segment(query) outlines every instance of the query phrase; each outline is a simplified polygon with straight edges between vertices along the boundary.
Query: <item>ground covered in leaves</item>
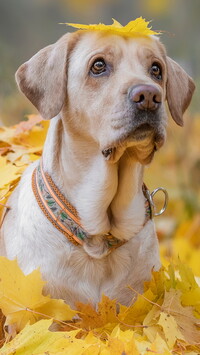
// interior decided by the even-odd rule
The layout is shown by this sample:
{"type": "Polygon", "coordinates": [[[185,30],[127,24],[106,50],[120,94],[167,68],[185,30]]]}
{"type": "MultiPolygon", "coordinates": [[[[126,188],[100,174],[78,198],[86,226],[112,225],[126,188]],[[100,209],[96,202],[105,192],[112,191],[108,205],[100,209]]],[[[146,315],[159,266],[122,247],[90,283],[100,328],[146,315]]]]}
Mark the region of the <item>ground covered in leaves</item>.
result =
{"type": "MultiPolygon", "coordinates": [[[[152,273],[152,281],[145,283],[144,293],[138,296],[137,301],[130,307],[118,305],[116,314],[116,300],[109,300],[104,294],[96,310],[92,306],[79,303],[77,307],[78,311],[73,310],[61,300],[55,300],[41,294],[44,283],[38,269],[26,276],[21,272],[16,261],[10,261],[3,257],[0,258],[0,354],[5,355],[56,354],[85,355],[180,354],[200,354],[200,228],[199,195],[200,168],[199,149],[200,121],[199,117],[187,118],[190,123],[183,132],[172,126],[170,127],[168,140],[164,148],[157,155],[154,161],[147,170],[145,181],[151,190],[159,186],[163,186],[168,189],[170,200],[167,214],[156,221],[163,267],[160,271],[152,273]],[[74,318],[77,313],[78,317],[74,318]]],[[[27,165],[36,160],[40,157],[49,122],[44,121],[38,116],[29,116],[28,120],[12,127],[0,127],[0,216],[9,195],[15,187],[27,165]]],[[[161,195],[156,203],[161,204],[161,195]]],[[[136,292],[132,290],[134,298],[136,292]]]]}

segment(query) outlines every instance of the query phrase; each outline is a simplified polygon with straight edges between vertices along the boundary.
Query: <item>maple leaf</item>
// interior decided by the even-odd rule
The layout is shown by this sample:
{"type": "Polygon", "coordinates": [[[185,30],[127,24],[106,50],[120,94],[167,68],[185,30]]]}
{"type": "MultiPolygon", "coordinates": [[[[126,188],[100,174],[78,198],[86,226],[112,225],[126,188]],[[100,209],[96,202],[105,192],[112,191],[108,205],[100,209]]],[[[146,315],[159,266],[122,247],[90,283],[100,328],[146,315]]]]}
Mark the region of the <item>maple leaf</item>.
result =
{"type": "MultiPolygon", "coordinates": [[[[39,354],[55,354],[59,354],[59,352],[66,354],[66,350],[68,346],[74,342],[76,343],[77,348],[81,349],[79,345],[82,341],[76,339],[75,337],[78,331],[77,330],[70,332],[66,333],[60,332],[52,332],[48,330],[52,323],[52,320],[41,320],[36,323],[32,325],[28,325],[9,343],[4,345],[2,349],[0,350],[0,354],[7,355],[13,354],[17,355],[24,354],[22,355],[39,354]],[[62,352],[63,348],[65,352],[62,352]]],[[[82,349],[83,344],[81,344],[82,349]]]]}
{"type": "Polygon", "coordinates": [[[109,33],[126,36],[145,36],[154,35],[158,35],[161,33],[151,30],[151,27],[148,27],[150,22],[147,21],[141,17],[129,22],[127,25],[123,26],[117,21],[113,18],[113,24],[111,25],[106,25],[101,23],[97,24],[88,25],[69,23],[65,23],[68,25],[78,29],[94,31],[105,31],[109,33]]]}
{"type": "Polygon", "coordinates": [[[98,311],[95,310],[91,304],[84,304],[80,302],[79,301],[76,305],[79,312],[79,316],[81,317],[81,321],[80,326],[83,328],[92,329],[96,328],[100,328],[105,325],[109,323],[118,323],[118,321],[116,311],[116,300],[110,300],[107,296],[103,295],[102,294],[102,298],[98,305],[98,311]]]}
{"type": "Polygon", "coordinates": [[[143,323],[144,329],[143,327],[143,332],[147,337],[148,340],[153,343],[155,340],[157,334],[158,334],[162,335],[160,331],[159,327],[157,323],[157,320],[160,314],[160,309],[159,305],[155,304],[150,311],[150,312],[147,313],[145,318],[144,319],[143,323]]]}
{"type": "Polygon", "coordinates": [[[6,317],[5,325],[15,324],[17,331],[21,330],[29,322],[31,324],[42,318],[53,318],[59,321],[71,320],[77,312],[72,310],[63,300],[54,300],[47,296],[42,296],[42,290],[45,284],[41,277],[40,270],[35,270],[31,273],[25,276],[18,265],[17,260],[9,260],[4,257],[0,257],[0,307],[3,313],[6,317]]]}
{"type": "Polygon", "coordinates": [[[177,324],[178,328],[184,337],[186,341],[190,344],[194,344],[200,343],[200,332],[198,328],[197,327],[197,318],[193,316],[193,311],[192,307],[183,307],[181,304],[180,300],[181,296],[181,292],[178,290],[171,289],[169,292],[165,292],[165,297],[162,306],[163,311],[168,315],[172,315],[174,318],[177,324]]]}
{"type": "Polygon", "coordinates": [[[16,166],[9,163],[8,162],[6,157],[0,156],[1,177],[0,182],[0,188],[2,189],[12,181],[16,180],[17,178],[21,176],[23,170],[21,168],[17,167],[16,166]]]}
{"type": "Polygon", "coordinates": [[[39,158],[42,152],[43,146],[47,132],[47,130],[50,122],[42,121],[40,116],[32,115],[28,117],[28,121],[24,121],[12,127],[0,127],[0,221],[3,213],[3,208],[6,203],[9,196],[18,183],[23,172],[28,165],[39,158]]]}
{"type": "Polygon", "coordinates": [[[32,130],[28,131],[26,131],[18,135],[14,135],[12,141],[15,144],[17,144],[27,148],[34,148],[35,150],[35,152],[42,151],[47,132],[47,130],[49,126],[49,122],[45,121],[43,121],[38,125],[34,126],[32,130]]]}
{"type": "Polygon", "coordinates": [[[168,314],[164,313],[166,312],[161,312],[160,315],[159,320],[157,324],[161,326],[162,326],[166,340],[166,341],[170,348],[173,348],[177,340],[177,339],[182,340],[184,341],[185,339],[181,332],[180,332],[179,328],[175,319],[172,315],[168,314]]]}
{"type": "Polygon", "coordinates": [[[52,325],[52,320],[41,320],[33,325],[28,325],[10,342],[4,345],[0,352],[0,354],[7,355],[13,354],[17,355],[24,354],[22,355],[38,354],[43,355],[47,354],[49,355],[54,354],[59,355],[64,354],[77,355],[99,355],[97,354],[120,355],[125,354],[130,355],[134,354],[139,355],[139,353],[133,339],[134,335],[132,331],[121,331],[117,326],[114,330],[106,343],[102,341],[91,332],[83,339],[75,338],[79,330],[67,332],[50,332],[48,328],[52,325]]]}
{"type": "Polygon", "coordinates": [[[155,297],[157,300],[157,296],[154,295],[150,289],[149,289],[142,295],[137,294],[139,295],[135,303],[129,307],[128,307],[126,311],[121,314],[118,315],[118,317],[122,322],[122,324],[126,324],[128,326],[139,324],[143,324],[142,323],[146,315],[148,314],[152,307],[152,303],[151,302],[155,301],[155,297]]]}
{"type": "Polygon", "coordinates": [[[135,343],[134,338],[134,333],[132,330],[122,331],[119,326],[118,324],[113,330],[110,336],[108,336],[107,346],[107,350],[112,354],[114,355],[129,354],[139,355],[140,354],[135,343]]]}

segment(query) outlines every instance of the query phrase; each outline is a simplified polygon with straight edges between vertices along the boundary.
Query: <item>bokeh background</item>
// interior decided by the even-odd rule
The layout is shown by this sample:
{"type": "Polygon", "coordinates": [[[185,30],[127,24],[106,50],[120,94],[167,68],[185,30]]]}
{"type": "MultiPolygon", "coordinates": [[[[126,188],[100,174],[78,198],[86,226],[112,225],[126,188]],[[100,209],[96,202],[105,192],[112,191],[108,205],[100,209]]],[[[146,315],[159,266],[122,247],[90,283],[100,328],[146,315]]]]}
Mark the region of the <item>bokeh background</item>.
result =
{"type": "MultiPolygon", "coordinates": [[[[152,21],[153,29],[163,31],[161,38],[167,49],[168,55],[178,62],[195,79],[196,91],[191,105],[185,116],[185,126],[182,130],[169,118],[168,137],[167,142],[161,151],[157,153],[153,163],[146,169],[145,182],[151,190],[159,186],[164,186],[168,191],[170,200],[168,209],[164,216],[156,220],[158,233],[161,243],[162,254],[165,258],[163,262],[167,259],[180,257],[192,266],[195,273],[200,276],[200,124],[200,105],[199,101],[200,89],[200,0],[74,0],[0,0],[0,125],[9,125],[17,123],[28,114],[36,112],[32,105],[18,92],[14,78],[14,74],[19,65],[28,59],[40,49],[45,46],[54,42],[67,31],[74,30],[58,23],[64,22],[91,23],[100,23],[111,24],[113,17],[124,25],[130,21],[140,16],[152,21]]],[[[162,205],[162,198],[160,194],[156,203],[162,205]]]]}

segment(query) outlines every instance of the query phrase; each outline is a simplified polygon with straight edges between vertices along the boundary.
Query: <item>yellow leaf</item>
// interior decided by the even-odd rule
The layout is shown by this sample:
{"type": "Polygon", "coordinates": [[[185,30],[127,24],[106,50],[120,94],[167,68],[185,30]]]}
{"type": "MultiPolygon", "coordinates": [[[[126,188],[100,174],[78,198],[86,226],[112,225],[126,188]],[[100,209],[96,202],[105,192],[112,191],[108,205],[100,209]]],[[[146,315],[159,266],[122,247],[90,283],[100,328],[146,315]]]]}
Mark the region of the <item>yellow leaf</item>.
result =
{"type": "Polygon", "coordinates": [[[4,157],[0,156],[0,172],[1,176],[0,183],[0,189],[4,189],[6,185],[7,185],[18,178],[17,177],[21,176],[21,168],[17,167],[16,166],[9,163],[7,161],[6,157],[4,157]]]}
{"type": "Polygon", "coordinates": [[[71,320],[77,312],[71,310],[69,306],[65,304],[63,300],[53,300],[42,295],[42,290],[45,283],[42,279],[39,270],[34,270],[30,275],[24,275],[18,265],[16,260],[9,260],[4,257],[0,257],[0,307],[3,313],[6,317],[6,324],[16,324],[17,331],[21,330],[29,321],[31,325],[39,319],[47,317],[54,318],[59,321],[66,320],[71,320]]]}
{"type": "Polygon", "coordinates": [[[101,23],[97,24],[88,25],[69,23],[65,23],[68,25],[79,29],[93,31],[105,31],[109,33],[125,36],[142,36],[157,35],[161,33],[151,30],[151,27],[148,27],[150,22],[147,21],[141,17],[134,20],[135,21],[130,21],[127,25],[123,26],[117,21],[113,18],[113,24],[111,25],[106,25],[101,23]]]}
{"type": "Polygon", "coordinates": [[[49,122],[42,121],[39,125],[33,127],[32,130],[28,131],[26,131],[16,136],[13,136],[13,142],[14,144],[18,144],[28,148],[34,147],[35,148],[35,152],[41,151],[43,147],[47,132],[47,130],[49,126],[49,122]]]}
{"type": "Polygon", "coordinates": [[[107,347],[110,351],[110,355],[119,355],[123,354],[130,355],[134,354],[135,355],[139,355],[139,352],[136,346],[134,339],[134,332],[131,330],[123,331],[119,328],[118,324],[113,330],[111,334],[108,338],[107,347]]]}
{"type": "MultiPolygon", "coordinates": [[[[81,314],[79,314],[82,320],[80,324],[81,327],[90,329],[99,328],[106,325],[110,323],[118,323],[118,320],[116,314],[116,300],[110,300],[107,296],[103,295],[102,294],[102,298],[98,305],[98,311],[95,310],[92,306],[93,305],[87,304],[77,303],[77,308],[80,313],[81,314]]],[[[113,327],[110,328],[113,329],[113,327]]]]}
{"type": "Polygon", "coordinates": [[[5,214],[6,211],[4,207],[10,205],[7,202],[7,200],[11,193],[17,185],[20,179],[21,178],[17,178],[17,179],[11,182],[11,184],[5,185],[4,189],[0,189],[0,222],[2,222],[2,218],[5,214]]]}
{"type": "Polygon", "coordinates": [[[177,279],[177,287],[183,291],[190,291],[195,289],[199,287],[196,281],[193,273],[190,267],[184,263],[183,263],[179,261],[178,265],[177,266],[178,272],[180,276],[181,280],[177,279]]]}
{"type": "Polygon", "coordinates": [[[120,314],[118,318],[122,320],[122,322],[128,325],[134,325],[140,323],[142,323],[145,317],[152,307],[151,301],[155,301],[155,296],[149,288],[142,296],[138,295],[138,297],[136,301],[133,305],[128,308],[126,314],[124,315],[124,319],[121,319],[120,314]]]}
{"type": "Polygon", "coordinates": [[[81,319],[80,327],[88,329],[92,329],[100,327],[102,324],[101,318],[94,308],[89,304],[84,304],[80,302],[76,303],[76,305],[79,312],[81,319]]]}
{"type": "Polygon", "coordinates": [[[185,291],[181,298],[182,304],[186,306],[192,306],[199,305],[200,307],[200,287],[186,292],[185,291]]]}
{"type": "Polygon", "coordinates": [[[162,295],[164,291],[167,278],[166,275],[164,268],[162,268],[158,271],[160,272],[154,271],[152,272],[152,276],[150,281],[144,283],[144,290],[148,290],[149,289],[151,290],[153,294],[158,296],[162,295]]]}
{"type": "Polygon", "coordinates": [[[183,336],[178,328],[178,326],[173,316],[172,315],[161,312],[158,323],[158,325],[162,326],[166,340],[166,341],[169,346],[171,350],[175,344],[177,339],[181,340],[185,340],[183,336]]]}
{"type": "Polygon", "coordinates": [[[166,355],[171,355],[172,353],[169,349],[166,343],[158,333],[156,335],[155,341],[151,344],[150,345],[147,349],[148,351],[144,354],[147,355],[153,354],[166,355]]]}
{"type": "Polygon", "coordinates": [[[157,320],[160,314],[160,307],[159,307],[156,305],[154,305],[150,311],[147,314],[143,322],[144,327],[143,331],[147,338],[150,342],[154,342],[159,331],[159,328],[157,324],[157,320]]]}
{"type": "Polygon", "coordinates": [[[13,143],[12,142],[12,141],[16,127],[17,126],[13,126],[11,127],[0,127],[0,141],[5,143],[5,142],[9,144],[13,143]]]}
{"type": "Polygon", "coordinates": [[[171,289],[170,291],[165,293],[165,296],[164,301],[162,305],[162,309],[165,313],[173,316],[178,326],[179,331],[181,332],[185,339],[189,344],[194,344],[200,343],[200,332],[197,326],[198,324],[198,320],[194,316],[192,307],[183,307],[180,302],[181,292],[178,290],[171,289]]]}
{"type": "MultiPolygon", "coordinates": [[[[13,354],[18,355],[24,354],[22,355],[47,354],[67,354],[66,349],[71,346],[73,351],[69,350],[69,355],[76,354],[73,352],[74,344],[75,343],[77,350],[80,351],[84,346],[84,342],[80,340],[75,338],[75,337],[79,330],[74,331],[66,333],[64,332],[51,332],[48,330],[51,324],[52,324],[52,320],[42,320],[32,325],[28,325],[9,343],[4,345],[2,349],[0,350],[0,354],[5,355],[9,355],[13,354]]],[[[76,352],[77,355],[82,353],[81,352],[76,352]]]]}
{"type": "Polygon", "coordinates": [[[98,312],[101,316],[102,322],[104,324],[111,323],[115,323],[117,322],[116,311],[116,300],[112,300],[107,297],[108,296],[102,295],[102,297],[101,301],[98,305],[98,312]]]}

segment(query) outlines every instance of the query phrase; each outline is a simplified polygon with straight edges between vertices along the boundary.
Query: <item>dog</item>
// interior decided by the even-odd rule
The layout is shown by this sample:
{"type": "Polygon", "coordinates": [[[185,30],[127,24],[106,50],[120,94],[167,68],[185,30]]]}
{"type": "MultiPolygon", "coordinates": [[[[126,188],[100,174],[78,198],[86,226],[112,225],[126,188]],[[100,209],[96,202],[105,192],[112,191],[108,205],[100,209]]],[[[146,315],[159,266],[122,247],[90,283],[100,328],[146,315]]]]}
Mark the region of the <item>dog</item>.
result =
{"type": "Polygon", "coordinates": [[[28,167],[8,201],[10,208],[5,215],[1,230],[1,254],[11,259],[17,259],[25,275],[39,267],[44,278],[47,282],[44,292],[55,298],[61,298],[74,307],[76,301],[89,302],[96,305],[103,294],[125,305],[130,305],[134,298],[134,293],[129,286],[138,292],[143,291],[143,282],[150,279],[152,269],[158,270],[160,266],[158,243],[153,220],[148,214],[149,202],[145,194],[143,180],[144,166],[151,162],[155,152],[165,143],[167,119],[165,101],[167,101],[171,116],[178,125],[183,126],[183,115],[191,100],[195,86],[193,81],[179,65],[166,55],[165,49],[158,38],[154,36],[125,37],[112,34],[106,34],[101,31],[77,31],[63,36],[55,43],[41,50],[19,68],[16,74],[16,80],[20,89],[35,106],[44,119],[52,119],[45,143],[41,162],[35,162],[28,167]],[[72,227],[68,234],[66,225],[62,228],[65,218],[72,227]],[[50,207],[43,206],[47,198],[50,207]],[[70,217],[65,214],[68,207],[70,217]]]}

